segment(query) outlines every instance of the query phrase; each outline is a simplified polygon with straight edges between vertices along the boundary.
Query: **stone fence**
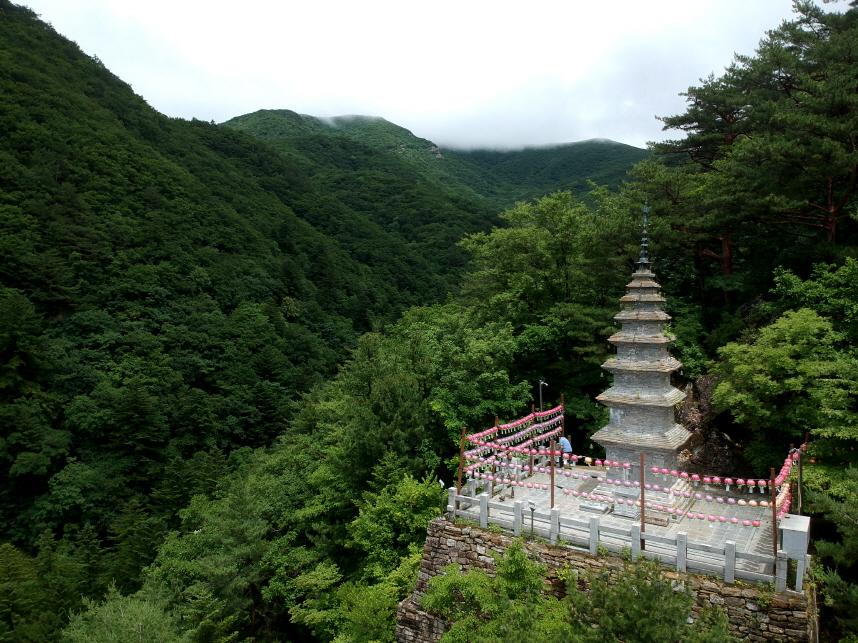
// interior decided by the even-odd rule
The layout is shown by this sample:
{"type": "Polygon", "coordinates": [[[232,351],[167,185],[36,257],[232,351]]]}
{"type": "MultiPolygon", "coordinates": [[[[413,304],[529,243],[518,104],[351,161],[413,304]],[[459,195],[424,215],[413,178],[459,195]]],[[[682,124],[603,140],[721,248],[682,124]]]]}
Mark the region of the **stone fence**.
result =
{"type": "MultiPolygon", "coordinates": [[[[718,605],[725,609],[733,635],[751,641],[816,641],[815,601],[813,592],[796,592],[788,589],[780,593],[774,592],[771,586],[737,582],[731,585],[719,579],[665,568],[664,577],[688,588],[694,598],[693,619],[705,606],[718,605]]],[[[455,563],[465,570],[478,569],[494,574],[495,561],[512,542],[513,536],[438,518],[430,524],[415,592],[398,606],[396,640],[407,643],[428,643],[437,641],[449,627],[443,620],[421,610],[420,601],[430,578],[441,573],[447,565],[455,563]]],[[[529,556],[548,568],[548,582],[557,587],[562,586],[557,573],[566,567],[581,573],[608,571],[614,578],[623,572],[623,561],[619,556],[597,555],[567,546],[527,540],[524,545],[529,556]]]]}
{"type": "MultiPolygon", "coordinates": [[[[690,571],[715,575],[730,583],[738,579],[772,584],[778,593],[786,590],[790,567],[787,553],[779,549],[777,556],[738,551],[735,542],[728,540],[718,545],[690,541],[685,532],[658,535],[653,533],[642,532],[639,524],[631,524],[627,527],[601,525],[599,516],[590,516],[584,519],[562,515],[556,507],[547,514],[537,511],[522,501],[516,501],[512,505],[494,502],[486,492],[474,497],[457,494],[455,488],[450,488],[446,515],[452,519],[461,518],[476,520],[483,529],[493,524],[516,535],[528,534],[544,538],[554,545],[559,542],[587,551],[594,556],[600,548],[617,554],[627,550],[633,559],[643,556],[663,563],[680,572],[690,571]]],[[[796,560],[792,585],[796,591],[801,592],[805,573],[810,564],[810,555],[804,554],[796,560]]]]}

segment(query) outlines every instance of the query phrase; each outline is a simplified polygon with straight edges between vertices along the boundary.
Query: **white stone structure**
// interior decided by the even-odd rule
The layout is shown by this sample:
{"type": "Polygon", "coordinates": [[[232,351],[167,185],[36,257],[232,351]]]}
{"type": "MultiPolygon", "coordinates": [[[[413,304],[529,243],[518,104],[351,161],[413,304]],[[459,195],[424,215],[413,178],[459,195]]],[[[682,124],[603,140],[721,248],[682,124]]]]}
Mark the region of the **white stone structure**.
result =
{"type": "MultiPolygon", "coordinates": [[[[633,480],[639,480],[639,456],[645,453],[645,470],[647,482],[660,482],[649,470],[653,466],[677,469],[677,455],[689,439],[690,433],[675,420],[675,408],[685,397],[683,392],[670,384],[671,374],[681,368],[681,362],[668,353],[672,340],[664,334],[664,327],[671,317],[661,309],[666,299],[660,294],[660,287],[651,269],[648,254],[646,207],[640,257],[625,296],[620,299],[622,310],[613,318],[621,323],[621,330],[608,339],[617,349],[617,354],[602,366],[614,376],[613,385],[596,398],[610,409],[610,422],[594,434],[592,439],[606,448],[606,459],[632,463],[628,475],[633,480]]],[[[609,470],[609,477],[620,477],[623,473],[615,468],[609,470]]]]}

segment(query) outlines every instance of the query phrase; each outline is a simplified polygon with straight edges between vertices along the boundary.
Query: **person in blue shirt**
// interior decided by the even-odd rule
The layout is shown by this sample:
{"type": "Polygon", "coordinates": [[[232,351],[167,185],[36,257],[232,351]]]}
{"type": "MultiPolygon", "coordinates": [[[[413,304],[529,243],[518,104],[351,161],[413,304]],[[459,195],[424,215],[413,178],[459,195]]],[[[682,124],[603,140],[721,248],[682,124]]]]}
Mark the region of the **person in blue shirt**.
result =
{"type": "MultiPolygon", "coordinates": [[[[572,447],[570,441],[566,435],[563,435],[559,440],[559,444],[564,455],[568,454],[568,456],[571,456],[573,452],[572,447]]],[[[564,456],[562,455],[560,459],[559,467],[562,468],[564,465],[564,456]]]]}

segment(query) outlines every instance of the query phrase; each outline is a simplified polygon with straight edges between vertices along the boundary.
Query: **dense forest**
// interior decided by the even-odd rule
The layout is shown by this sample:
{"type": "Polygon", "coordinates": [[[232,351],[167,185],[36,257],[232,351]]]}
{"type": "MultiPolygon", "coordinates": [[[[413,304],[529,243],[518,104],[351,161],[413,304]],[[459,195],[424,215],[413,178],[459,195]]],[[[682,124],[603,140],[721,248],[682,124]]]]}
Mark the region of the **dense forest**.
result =
{"type": "MultiPolygon", "coordinates": [[[[687,111],[662,118],[671,139],[652,145],[653,155],[588,143],[590,161],[572,160],[576,145],[514,153],[442,151],[383,120],[350,119],[330,125],[286,111],[254,113],[223,125],[166,118],[148,107],[128,86],[25,9],[0,1],[0,467],[0,641],[82,641],[393,640],[395,606],[413,587],[427,522],[439,514],[455,468],[459,431],[518,415],[531,404],[539,377],[550,382],[549,397],[565,396],[576,448],[595,449],[586,438],[606,420],[594,397],[608,385],[599,365],[608,356],[607,336],[638,247],[640,204],[650,202],[655,270],[665,288],[683,381],[695,390],[694,458],[704,467],[715,454],[737,472],[764,472],[808,432],[813,465],[805,466],[806,508],[814,513],[815,584],[823,601],[823,624],[830,637],[858,635],[858,471],[858,257],[858,8],[830,12],[799,2],[794,19],[765,34],[756,53],[687,89],[687,111]]],[[[630,568],[627,584],[602,588],[600,606],[582,594],[559,599],[542,595],[540,570],[513,548],[499,566],[498,578],[454,574],[428,594],[426,606],[454,621],[449,640],[492,639],[499,631],[540,632],[550,640],[585,640],[606,605],[628,605],[627,595],[642,596],[637,614],[661,613],[647,639],[725,640],[724,621],[716,611],[687,629],[688,597],[674,593],[650,567],[630,568]],[[484,618],[501,603],[514,608],[510,624],[484,618]]],[[[618,639],[645,632],[632,616],[599,625],[618,639]]]]}
{"type": "MultiPolygon", "coordinates": [[[[345,147],[338,154],[343,159],[357,156],[351,147],[357,143],[388,154],[404,162],[414,171],[435,183],[434,189],[440,194],[439,183],[455,194],[475,194],[487,200],[496,208],[503,209],[518,201],[532,199],[557,190],[568,190],[580,194],[586,192],[590,182],[615,187],[624,179],[630,166],[650,156],[648,151],[607,140],[597,140],[508,151],[494,150],[462,150],[441,148],[384,119],[358,116],[320,119],[286,110],[262,110],[228,120],[224,125],[251,133],[287,155],[299,154],[320,144],[331,145],[337,140],[345,147]]],[[[328,180],[328,189],[337,187],[339,176],[328,180]]],[[[370,168],[361,163],[361,170],[366,172],[370,168]]]]}

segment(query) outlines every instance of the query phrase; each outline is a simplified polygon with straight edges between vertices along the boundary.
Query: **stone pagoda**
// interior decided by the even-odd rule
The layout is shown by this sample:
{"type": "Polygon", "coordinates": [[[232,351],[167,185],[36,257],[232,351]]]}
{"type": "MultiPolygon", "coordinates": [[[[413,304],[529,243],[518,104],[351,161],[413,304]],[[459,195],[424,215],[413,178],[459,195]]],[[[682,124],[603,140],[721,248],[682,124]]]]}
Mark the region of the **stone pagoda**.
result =
{"type": "MultiPolygon", "coordinates": [[[[613,318],[621,323],[621,330],[610,337],[609,342],[617,347],[617,355],[603,364],[603,368],[613,374],[613,386],[596,398],[610,410],[609,423],[594,434],[592,439],[606,449],[606,459],[632,463],[632,468],[624,475],[639,481],[639,461],[641,452],[645,455],[646,481],[664,483],[664,476],[657,477],[649,471],[652,466],[677,469],[677,456],[690,437],[689,431],[675,421],[674,407],[686,397],[683,392],[670,384],[671,374],[681,368],[681,362],[669,354],[668,349],[673,341],[664,334],[664,327],[671,317],[662,310],[664,302],[649,259],[647,230],[649,206],[643,206],[644,221],[639,260],[626,294],[620,300],[623,309],[613,318]]],[[[623,477],[623,471],[611,467],[608,471],[608,478],[623,477]]]]}

